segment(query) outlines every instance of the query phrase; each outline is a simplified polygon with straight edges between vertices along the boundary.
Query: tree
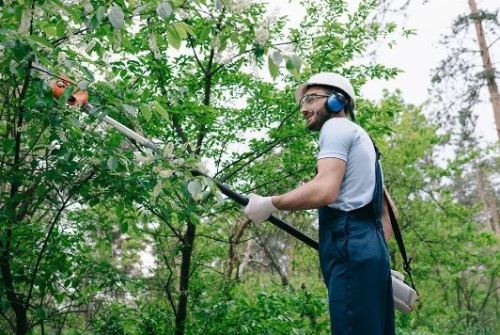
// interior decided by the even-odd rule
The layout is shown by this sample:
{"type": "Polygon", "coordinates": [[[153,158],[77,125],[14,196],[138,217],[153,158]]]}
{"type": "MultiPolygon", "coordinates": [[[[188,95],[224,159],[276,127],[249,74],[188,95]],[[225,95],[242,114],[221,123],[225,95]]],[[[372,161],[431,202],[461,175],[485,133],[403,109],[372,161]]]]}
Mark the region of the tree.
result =
{"type": "Polygon", "coordinates": [[[477,7],[477,4],[475,0],[468,0],[469,7],[471,12],[470,19],[474,22],[474,26],[480,51],[484,72],[484,76],[489,93],[495,121],[498,139],[500,142],[500,96],[496,80],[496,72],[490,54],[490,48],[497,40],[488,45],[486,39],[482,21],[486,19],[487,15],[494,19],[494,13],[489,14],[484,12],[480,12],[477,7]]]}
{"type": "MultiPolygon", "coordinates": [[[[496,264],[498,257],[495,247],[497,236],[479,225],[478,207],[476,201],[464,202],[459,200],[462,194],[455,191],[455,185],[471,180],[463,173],[469,161],[461,157],[451,160],[445,165],[436,164],[443,146],[447,144],[447,135],[438,135],[438,128],[426,119],[421,107],[404,104],[400,94],[386,94],[380,104],[366,103],[365,110],[370,111],[366,116],[385,116],[385,123],[392,130],[383,136],[374,137],[381,152],[386,185],[393,196],[400,212],[399,220],[409,255],[412,259],[413,274],[421,299],[418,309],[413,313],[407,315],[397,314],[397,325],[402,334],[410,334],[415,331],[432,334],[448,333],[455,334],[496,333],[495,314],[498,308],[495,287],[498,268],[496,264]]],[[[392,269],[399,269],[402,263],[395,242],[391,241],[389,245],[391,251],[392,269]]],[[[365,124],[373,123],[373,119],[365,124]]]]}
{"type": "Polygon", "coordinates": [[[484,87],[488,87],[496,121],[496,85],[495,78],[497,74],[490,57],[490,49],[496,41],[496,34],[498,25],[497,12],[478,11],[474,4],[469,2],[472,14],[459,16],[453,24],[451,33],[444,36],[443,45],[450,50],[449,54],[434,71],[432,90],[435,103],[437,121],[441,123],[448,130],[452,128],[461,130],[460,137],[468,140],[474,137],[475,123],[477,117],[472,112],[474,107],[479,103],[480,93],[484,87]],[[472,24],[476,30],[476,42],[470,31],[472,24]],[[493,42],[486,44],[486,33],[493,42]],[[453,127],[458,123],[459,127],[453,127]]]}

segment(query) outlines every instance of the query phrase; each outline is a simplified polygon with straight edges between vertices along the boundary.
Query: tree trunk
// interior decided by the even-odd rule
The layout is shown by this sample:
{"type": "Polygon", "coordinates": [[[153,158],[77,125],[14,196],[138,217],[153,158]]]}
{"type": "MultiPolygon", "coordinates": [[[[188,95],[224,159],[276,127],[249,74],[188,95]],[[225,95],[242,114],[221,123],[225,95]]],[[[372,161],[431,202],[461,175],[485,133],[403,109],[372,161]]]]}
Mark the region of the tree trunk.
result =
{"type": "Polygon", "coordinates": [[[491,219],[491,227],[494,232],[498,235],[500,235],[500,228],[498,211],[497,206],[497,201],[496,194],[494,191],[493,196],[487,198],[488,203],[489,203],[488,207],[490,211],[492,216],[491,219]]]}
{"type": "MultiPolygon", "coordinates": [[[[15,292],[14,280],[10,266],[10,256],[13,251],[11,248],[13,228],[18,222],[18,214],[17,210],[20,200],[15,200],[22,185],[17,181],[13,179],[10,184],[10,204],[7,202],[5,211],[9,217],[5,231],[5,235],[4,244],[0,243],[1,254],[0,259],[0,265],[1,277],[9,304],[13,310],[16,318],[15,329],[16,335],[24,335],[28,333],[29,325],[27,314],[27,308],[29,301],[29,296],[25,303],[22,296],[15,292]]],[[[31,65],[33,61],[33,55],[29,59],[23,83],[19,97],[19,109],[17,114],[12,121],[14,125],[12,128],[14,133],[15,146],[13,172],[12,176],[19,172],[19,168],[21,161],[21,151],[22,133],[20,130],[24,124],[24,115],[25,109],[24,102],[31,79],[31,65]]],[[[32,21],[30,17],[30,36],[32,31],[32,21]]],[[[34,1],[31,6],[30,16],[34,9],[34,1]]]]}
{"type": "Polygon", "coordinates": [[[2,280],[5,287],[7,298],[14,312],[16,320],[15,327],[16,327],[15,331],[16,335],[23,335],[27,334],[29,329],[29,325],[27,317],[27,310],[19,296],[16,293],[14,288],[13,279],[8,256],[4,251],[0,259],[0,267],[2,276],[2,280]]]}
{"type": "Polygon", "coordinates": [[[229,259],[228,268],[226,274],[227,274],[227,278],[229,279],[233,276],[232,275],[235,265],[237,261],[236,251],[236,247],[240,242],[242,236],[246,228],[250,225],[251,221],[247,219],[241,223],[238,227],[235,233],[230,237],[229,254],[229,259]]]}
{"type": "Polygon", "coordinates": [[[254,240],[249,240],[247,243],[246,251],[245,251],[241,264],[239,265],[236,280],[240,282],[243,278],[243,274],[250,261],[252,257],[251,255],[253,246],[254,240]]]}
{"type": "Polygon", "coordinates": [[[477,166],[478,174],[478,192],[482,202],[485,225],[489,224],[491,230],[497,234],[500,234],[499,224],[499,220],[497,208],[496,203],[496,193],[493,191],[492,197],[488,195],[489,191],[486,186],[487,180],[483,170],[480,165],[478,168],[477,166]]]}
{"type": "Polygon", "coordinates": [[[490,96],[490,101],[492,105],[493,109],[498,141],[500,142],[500,96],[495,78],[495,70],[494,70],[489,52],[489,48],[486,42],[482,21],[479,17],[476,0],[468,0],[470,11],[473,17],[474,25],[480,50],[486,80],[490,96]]]}
{"type": "Polygon", "coordinates": [[[268,258],[270,260],[271,266],[271,267],[275,269],[280,277],[282,286],[288,286],[289,282],[288,274],[286,273],[286,269],[283,268],[280,263],[279,259],[281,255],[273,255],[272,251],[270,250],[266,244],[266,241],[262,241],[260,244],[268,258]]]}
{"type": "Polygon", "coordinates": [[[185,323],[187,316],[188,294],[190,274],[190,266],[196,229],[196,226],[189,221],[187,224],[187,229],[183,239],[183,247],[180,273],[179,294],[179,298],[175,322],[175,335],[183,335],[185,331],[185,323]]]}

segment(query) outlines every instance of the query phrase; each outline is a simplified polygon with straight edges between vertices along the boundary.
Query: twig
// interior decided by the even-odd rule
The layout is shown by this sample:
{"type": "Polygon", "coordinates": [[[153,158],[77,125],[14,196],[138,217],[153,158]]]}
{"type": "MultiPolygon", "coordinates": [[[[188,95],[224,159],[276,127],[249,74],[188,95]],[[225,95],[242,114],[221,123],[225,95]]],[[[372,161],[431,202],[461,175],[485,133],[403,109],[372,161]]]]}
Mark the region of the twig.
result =
{"type": "Polygon", "coordinates": [[[45,239],[42,245],[42,247],[38,255],[32,275],[30,280],[30,284],[25,304],[29,304],[34,286],[37,273],[39,269],[40,263],[47,246],[49,240],[52,234],[52,232],[60,217],[63,211],[66,207],[67,202],[68,202],[79,187],[85,182],[89,180],[93,177],[96,172],[95,168],[76,186],[71,189],[67,197],[63,202],[62,206],[58,210],[55,216],[49,226],[49,230],[48,231],[45,239]]]}

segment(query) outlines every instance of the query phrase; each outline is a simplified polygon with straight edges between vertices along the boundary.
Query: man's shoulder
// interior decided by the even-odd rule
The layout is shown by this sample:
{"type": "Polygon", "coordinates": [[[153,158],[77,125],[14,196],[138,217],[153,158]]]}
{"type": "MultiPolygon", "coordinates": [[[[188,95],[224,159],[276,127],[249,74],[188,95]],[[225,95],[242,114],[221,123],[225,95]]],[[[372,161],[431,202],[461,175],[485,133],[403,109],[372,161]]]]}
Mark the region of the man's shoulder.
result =
{"type": "Polygon", "coordinates": [[[338,126],[354,128],[361,128],[359,125],[349,119],[345,117],[332,117],[325,122],[324,127],[327,126],[327,127],[338,126]]]}
{"type": "Polygon", "coordinates": [[[360,145],[364,147],[365,146],[373,146],[372,141],[370,136],[366,130],[358,124],[346,118],[342,118],[338,117],[327,120],[321,130],[320,138],[330,138],[333,140],[341,140],[346,141],[356,146],[360,145]]]}
{"type": "Polygon", "coordinates": [[[330,133],[334,132],[338,134],[342,134],[351,137],[358,137],[361,133],[365,132],[364,129],[357,124],[350,120],[346,118],[340,117],[333,117],[325,122],[321,130],[322,133],[330,133]]]}

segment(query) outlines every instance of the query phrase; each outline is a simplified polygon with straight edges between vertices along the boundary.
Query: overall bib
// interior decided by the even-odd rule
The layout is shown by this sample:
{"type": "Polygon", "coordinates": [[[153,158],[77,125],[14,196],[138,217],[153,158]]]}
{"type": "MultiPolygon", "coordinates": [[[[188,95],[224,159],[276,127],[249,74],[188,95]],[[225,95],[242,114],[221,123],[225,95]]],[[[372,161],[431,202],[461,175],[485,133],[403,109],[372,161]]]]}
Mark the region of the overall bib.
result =
{"type": "Polygon", "coordinates": [[[381,170],[377,156],[375,172],[376,180],[373,198],[370,203],[360,208],[350,211],[344,211],[326,206],[318,209],[319,219],[319,251],[321,270],[328,290],[331,330],[334,335],[395,335],[394,314],[394,306],[389,257],[383,233],[381,220],[383,192],[381,170]]]}

